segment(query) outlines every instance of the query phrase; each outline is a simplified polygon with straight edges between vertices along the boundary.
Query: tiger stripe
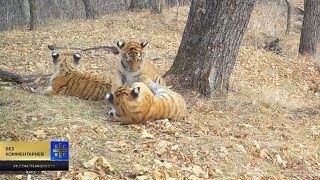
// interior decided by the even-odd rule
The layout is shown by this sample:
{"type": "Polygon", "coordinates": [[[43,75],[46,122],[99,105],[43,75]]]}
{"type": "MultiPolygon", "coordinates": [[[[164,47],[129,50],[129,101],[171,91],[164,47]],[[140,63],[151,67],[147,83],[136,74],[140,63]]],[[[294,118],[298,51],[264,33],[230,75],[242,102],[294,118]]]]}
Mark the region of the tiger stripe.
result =
{"type": "Polygon", "coordinates": [[[131,87],[125,86],[119,87],[114,93],[110,93],[106,96],[108,101],[113,107],[116,113],[119,117],[115,116],[116,120],[123,122],[125,124],[136,124],[159,119],[169,118],[173,118],[181,116],[186,110],[186,104],[184,98],[179,94],[169,89],[164,86],[159,85],[155,86],[141,82],[134,82],[131,87]],[[135,94],[137,90],[140,93],[135,94]]]}
{"type": "Polygon", "coordinates": [[[106,94],[111,91],[111,81],[109,78],[103,77],[95,73],[81,72],[78,70],[78,66],[80,58],[81,58],[79,53],[73,54],[69,52],[63,52],[59,54],[55,52],[52,53],[53,63],[53,74],[50,80],[50,86],[45,90],[45,94],[50,95],[61,95],[81,97],[81,98],[95,100],[103,100],[106,94]]]}
{"type": "Polygon", "coordinates": [[[145,59],[145,48],[148,42],[141,42],[137,40],[131,39],[126,42],[117,42],[117,46],[119,49],[121,58],[118,64],[117,70],[115,74],[113,79],[114,83],[112,89],[113,93],[117,89],[122,86],[131,86],[135,82],[144,82],[143,75],[148,75],[152,81],[161,85],[166,86],[165,80],[163,78],[158,72],[154,65],[149,61],[145,59]]]}

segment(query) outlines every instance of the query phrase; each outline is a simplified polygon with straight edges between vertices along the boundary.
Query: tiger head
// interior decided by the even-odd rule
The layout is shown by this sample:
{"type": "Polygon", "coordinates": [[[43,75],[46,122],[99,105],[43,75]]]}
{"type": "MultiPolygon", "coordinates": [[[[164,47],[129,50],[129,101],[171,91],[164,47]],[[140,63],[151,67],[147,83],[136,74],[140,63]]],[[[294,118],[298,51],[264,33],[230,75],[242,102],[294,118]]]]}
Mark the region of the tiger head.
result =
{"type": "Polygon", "coordinates": [[[52,52],[53,68],[53,74],[59,74],[64,73],[70,71],[77,71],[79,66],[79,62],[81,58],[81,56],[79,53],[75,53],[73,54],[70,52],[56,53],[58,52],[52,52]]]}
{"type": "Polygon", "coordinates": [[[106,98],[108,102],[114,106],[116,110],[116,115],[121,117],[122,116],[130,116],[132,112],[133,113],[138,112],[136,111],[145,112],[153,103],[153,94],[151,91],[144,83],[140,82],[136,82],[130,87],[126,86],[122,86],[117,89],[113,94],[111,93],[106,94],[106,98]]]}
{"type": "Polygon", "coordinates": [[[122,41],[117,42],[117,47],[119,48],[121,57],[121,64],[125,70],[132,72],[135,72],[141,69],[143,69],[142,68],[144,64],[144,58],[145,52],[144,54],[144,49],[148,43],[149,42],[142,42],[135,40],[130,40],[127,42],[120,42],[122,41]]]}

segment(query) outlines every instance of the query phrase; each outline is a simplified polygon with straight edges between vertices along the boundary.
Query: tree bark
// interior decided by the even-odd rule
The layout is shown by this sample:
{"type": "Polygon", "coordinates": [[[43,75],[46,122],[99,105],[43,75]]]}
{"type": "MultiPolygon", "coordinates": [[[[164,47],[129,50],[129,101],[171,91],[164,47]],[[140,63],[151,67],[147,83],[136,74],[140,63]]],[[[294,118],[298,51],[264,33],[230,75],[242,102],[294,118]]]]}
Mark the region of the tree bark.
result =
{"type": "Polygon", "coordinates": [[[35,0],[29,0],[30,12],[30,30],[35,30],[37,26],[37,9],[35,0]]]}
{"type": "Polygon", "coordinates": [[[82,0],[82,1],[84,4],[85,11],[86,15],[86,19],[96,19],[97,17],[97,12],[94,7],[92,3],[91,4],[90,0],[82,0]]]}
{"type": "Polygon", "coordinates": [[[288,35],[291,29],[291,23],[292,9],[291,0],[285,0],[287,4],[287,25],[286,29],[285,34],[288,35]]]}
{"type": "Polygon", "coordinates": [[[163,0],[149,0],[151,11],[152,12],[157,14],[161,14],[162,12],[164,3],[163,0]]]}
{"type": "Polygon", "coordinates": [[[172,66],[165,76],[172,74],[176,76],[186,86],[197,90],[202,94],[208,97],[223,97],[227,95],[229,87],[229,81],[244,33],[250,18],[256,0],[249,0],[245,1],[239,0],[192,0],[189,14],[186,26],[178,52],[174,62],[172,66]]]}
{"type": "Polygon", "coordinates": [[[190,0],[179,0],[179,6],[184,6],[190,3],[190,0]]]}
{"type": "Polygon", "coordinates": [[[166,7],[172,7],[177,5],[178,4],[178,0],[166,0],[166,7]]]}
{"type": "Polygon", "coordinates": [[[24,21],[23,19],[24,24],[30,24],[30,8],[28,0],[19,0],[19,4],[22,15],[24,19],[24,21]]]}
{"type": "Polygon", "coordinates": [[[150,5],[149,0],[131,0],[129,8],[130,11],[140,10],[145,9],[149,9],[150,5]]]}
{"type": "Polygon", "coordinates": [[[313,56],[316,54],[317,50],[317,33],[320,23],[319,24],[320,8],[320,1],[318,0],[304,0],[304,14],[301,33],[300,39],[299,52],[301,54],[309,54],[313,56]]]}
{"type": "Polygon", "coordinates": [[[130,6],[129,6],[128,10],[133,11],[138,10],[147,9],[154,13],[158,14],[162,13],[164,2],[164,0],[131,0],[130,6]]]}

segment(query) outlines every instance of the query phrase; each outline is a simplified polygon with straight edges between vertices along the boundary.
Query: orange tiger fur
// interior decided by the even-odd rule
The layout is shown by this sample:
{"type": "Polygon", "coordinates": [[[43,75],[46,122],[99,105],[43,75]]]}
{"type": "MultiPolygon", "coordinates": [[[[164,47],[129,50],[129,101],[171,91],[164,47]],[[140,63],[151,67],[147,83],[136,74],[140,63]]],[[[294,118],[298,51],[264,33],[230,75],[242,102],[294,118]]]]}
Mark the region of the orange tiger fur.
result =
{"type": "Polygon", "coordinates": [[[184,98],[179,94],[165,87],[155,83],[146,84],[142,82],[134,82],[130,88],[127,86],[123,86],[117,89],[113,94],[109,93],[106,95],[106,99],[112,104],[113,108],[113,114],[116,120],[120,121],[124,124],[135,124],[142,123],[153,120],[178,117],[184,113],[186,109],[186,104],[184,98]]]}
{"type": "Polygon", "coordinates": [[[111,82],[106,78],[94,73],[80,72],[78,69],[79,62],[81,58],[80,54],[78,53],[73,54],[69,52],[60,53],[54,52],[52,53],[53,63],[53,74],[50,80],[51,84],[45,91],[45,94],[50,95],[64,95],[80,97],[85,99],[98,100],[104,100],[106,93],[111,92],[111,82]]]}
{"type": "Polygon", "coordinates": [[[135,40],[130,40],[127,42],[117,42],[117,47],[119,48],[121,59],[118,65],[117,71],[114,78],[113,91],[122,86],[131,86],[134,82],[141,81],[140,77],[145,74],[149,76],[153,82],[157,83],[161,85],[165,86],[166,84],[164,80],[155,67],[151,62],[145,59],[145,48],[148,42],[142,42],[135,40]]]}

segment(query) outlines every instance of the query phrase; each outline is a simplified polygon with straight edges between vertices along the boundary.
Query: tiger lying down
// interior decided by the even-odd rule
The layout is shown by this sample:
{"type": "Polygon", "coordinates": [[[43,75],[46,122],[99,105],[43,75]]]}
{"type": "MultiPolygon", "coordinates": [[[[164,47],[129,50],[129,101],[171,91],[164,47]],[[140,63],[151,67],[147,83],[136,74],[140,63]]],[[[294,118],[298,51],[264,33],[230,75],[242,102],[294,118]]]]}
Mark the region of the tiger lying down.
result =
{"type": "Polygon", "coordinates": [[[106,98],[113,107],[113,111],[112,114],[116,121],[120,121],[124,124],[134,124],[143,123],[154,120],[168,118],[176,118],[182,115],[186,110],[186,103],[181,95],[171,90],[164,86],[152,82],[148,83],[138,82],[134,82],[131,87],[126,86],[122,86],[117,89],[113,94],[111,93],[106,94],[106,98]]]}
{"type": "Polygon", "coordinates": [[[52,53],[53,65],[53,74],[50,80],[51,85],[46,89],[44,93],[49,96],[54,95],[59,95],[74,96],[86,99],[97,100],[101,100],[105,99],[106,94],[111,91],[111,80],[98,74],[85,72],[80,72],[78,68],[81,57],[79,53],[64,52],[60,53],[54,52],[52,53]]]}

